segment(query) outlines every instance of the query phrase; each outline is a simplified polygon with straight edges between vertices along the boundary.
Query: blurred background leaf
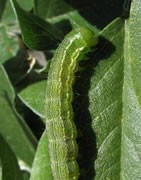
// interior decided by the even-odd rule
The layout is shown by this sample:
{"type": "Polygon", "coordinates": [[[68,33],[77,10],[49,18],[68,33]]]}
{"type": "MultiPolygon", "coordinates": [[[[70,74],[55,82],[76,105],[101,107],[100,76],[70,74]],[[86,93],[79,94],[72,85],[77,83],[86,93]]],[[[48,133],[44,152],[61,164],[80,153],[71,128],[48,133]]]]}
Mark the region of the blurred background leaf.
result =
{"type": "Polygon", "coordinates": [[[8,32],[6,28],[7,27],[3,25],[1,26],[0,27],[0,48],[2,53],[0,55],[0,62],[3,63],[7,61],[9,59],[16,55],[19,48],[17,39],[13,37],[11,36],[13,35],[8,34],[8,32]]]}
{"type": "Polygon", "coordinates": [[[49,151],[47,151],[48,145],[48,140],[46,132],[44,132],[42,136],[38,145],[38,146],[35,157],[34,162],[32,168],[30,180],[37,180],[41,179],[42,180],[47,180],[45,179],[51,180],[53,179],[52,174],[51,168],[50,164],[49,151]]]}
{"type": "Polygon", "coordinates": [[[33,49],[42,50],[48,50],[46,49],[56,47],[56,40],[57,42],[61,40],[62,35],[61,31],[50,24],[46,22],[42,19],[40,17],[36,16],[33,14],[23,10],[19,5],[16,0],[11,0],[12,5],[18,19],[23,39],[23,40],[27,46],[33,49]]]}
{"type": "Polygon", "coordinates": [[[16,111],[14,103],[15,95],[13,88],[4,69],[2,65],[0,65],[0,113],[0,132],[6,140],[7,142],[10,146],[13,151],[16,155],[19,161],[23,162],[24,165],[24,162],[27,166],[31,167],[32,163],[34,157],[35,149],[37,142],[31,131],[23,120],[16,111]]]}
{"type": "MultiPolygon", "coordinates": [[[[1,12],[0,16],[1,18],[1,22],[5,25],[11,25],[16,24],[16,19],[15,15],[11,6],[11,4],[9,0],[0,0],[0,5],[1,9],[0,13],[1,12]]],[[[27,1],[17,0],[17,1],[23,9],[28,11],[32,9],[33,7],[33,1],[31,0],[27,1]]]]}
{"type": "Polygon", "coordinates": [[[48,20],[53,23],[58,23],[62,21],[63,20],[69,20],[74,24],[82,25],[87,24],[95,26],[99,29],[101,29],[107,25],[110,22],[117,17],[121,16],[123,9],[123,4],[124,0],[113,0],[115,1],[109,0],[88,0],[90,1],[85,0],[81,1],[81,0],[74,1],[70,0],[60,0],[58,4],[58,0],[48,0],[50,1],[42,0],[34,0],[34,5],[35,13],[39,16],[48,20]]]}
{"type": "Polygon", "coordinates": [[[45,124],[45,117],[44,113],[45,109],[45,101],[46,89],[46,85],[47,85],[46,81],[41,81],[39,82],[38,82],[29,86],[23,90],[19,93],[19,96],[21,99],[26,105],[27,106],[35,113],[41,117],[44,121],[45,124]]]}
{"type": "Polygon", "coordinates": [[[0,179],[5,180],[23,180],[22,173],[20,170],[18,163],[18,162],[15,155],[8,144],[7,143],[1,135],[0,133],[0,155],[2,170],[2,175],[0,179]]]}

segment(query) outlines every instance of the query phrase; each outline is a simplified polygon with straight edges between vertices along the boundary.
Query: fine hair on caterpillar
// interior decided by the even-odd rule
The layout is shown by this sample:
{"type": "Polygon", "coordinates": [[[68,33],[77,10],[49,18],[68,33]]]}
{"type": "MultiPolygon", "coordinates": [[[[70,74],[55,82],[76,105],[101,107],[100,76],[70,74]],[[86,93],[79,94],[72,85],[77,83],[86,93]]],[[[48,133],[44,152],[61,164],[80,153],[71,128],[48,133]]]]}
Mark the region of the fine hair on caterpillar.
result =
{"type": "Polygon", "coordinates": [[[79,175],[79,168],[76,160],[78,152],[78,147],[76,142],[77,134],[77,130],[73,120],[73,112],[72,105],[73,95],[72,88],[75,78],[75,73],[78,69],[79,63],[83,58],[86,53],[89,52],[91,47],[97,45],[97,38],[93,32],[86,28],[82,27],[74,30],[67,34],[62,42],[57,49],[53,58],[51,62],[48,76],[46,96],[46,101],[45,105],[46,111],[46,125],[48,140],[49,144],[48,145],[52,172],[54,180],[65,180],[78,179],[79,175]]]}

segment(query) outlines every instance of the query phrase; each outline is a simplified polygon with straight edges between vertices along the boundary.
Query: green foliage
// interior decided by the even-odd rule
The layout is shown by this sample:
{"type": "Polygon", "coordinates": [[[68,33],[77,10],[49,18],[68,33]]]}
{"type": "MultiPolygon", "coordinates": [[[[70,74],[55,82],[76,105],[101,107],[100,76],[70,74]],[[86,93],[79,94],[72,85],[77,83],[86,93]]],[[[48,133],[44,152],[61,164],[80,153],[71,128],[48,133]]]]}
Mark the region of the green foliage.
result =
{"type": "MultiPolygon", "coordinates": [[[[110,44],[108,43],[112,43],[113,48],[116,47],[113,54],[109,55],[105,61],[101,61],[98,65],[95,73],[92,77],[91,82],[91,86],[89,91],[90,105],[89,107],[92,119],[92,128],[96,134],[97,141],[98,153],[96,163],[96,173],[97,171],[96,179],[104,179],[108,178],[113,179],[120,179],[120,170],[121,166],[120,162],[121,152],[122,147],[121,146],[122,141],[121,138],[121,133],[122,109],[123,105],[122,101],[123,79],[123,73],[124,65],[123,67],[124,59],[123,55],[124,31],[124,26],[122,20],[117,20],[110,26],[106,27],[100,34],[111,42],[105,42],[101,48],[110,46],[110,44]]],[[[99,59],[99,55],[94,58],[99,59]]]]}
{"type": "Polygon", "coordinates": [[[25,11],[20,7],[16,1],[17,0],[11,0],[12,4],[17,16],[21,30],[23,38],[24,41],[27,46],[33,49],[44,50],[55,45],[55,41],[52,39],[60,40],[61,36],[62,36],[56,28],[50,24],[46,22],[37,16],[25,11]]]}
{"type": "Polygon", "coordinates": [[[35,151],[35,147],[36,141],[31,131],[27,126],[23,120],[17,112],[14,104],[15,94],[12,86],[4,69],[2,65],[0,65],[0,78],[1,76],[0,85],[0,132],[2,135],[6,140],[11,147],[11,148],[19,159],[20,160],[22,161],[30,167],[31,167],[34,156],[35,151]]]}
{"type": "Polygon", "coordinates": [[[44,110],[45,112],[44,105],[45,107],[45,103],[44,99],[45,100],[46,84],[47,84],[46,81],[40,81],[42,82],[38,82],[29,86],[19,93],[19,96],[26,105],[27,106],[32,109],[33,113],[34,112],[41,117],[45,119],[44,110]],[[34,98],[34,102],[33,100],[34,98]]]}
{"type": "Polygon", "coordinates": [[[0,134],[0,157],[2,168],[2,180],[23,180],[22,175],[22,173],[20,171],[17,160],[14,153],[12,151],[7,143],[0,134]]]}
{"type": "Polygon", "coordinates": [[[1,38],[0,44],[1,52],[4,52],[0,54],[0,62],[3,63],[14,56],[15,56],[18,50],[18,45],[16,39],[17,38],[13,38],[9,35],[11,34],[8,34],[6,26],[2,25],[1,27],[0,25],[0,40],[1,38]]]}
{"type": "Polygon", "coordinates": [[[30,180],[47,180],[45,179],[51,180],[53,179],[51,169],[49,156],[49,152],[47,151],[46,150],[48,146],[48,140],[46,132],[44,132],[40,140],[36,154],[33,165],[33,168],[32,168],[30,180]]]}
{"type": "Polygon", "coordinates": [[[141,152],[140,154],[141,135],[140,131],[141,125],[141,84],[140,79],[141,63],[141,5],[140,0],[132,0],[130,11],[130,15],[128,19],[121,18],[122,14],[127,16],[127,8],[123,13],[123,0],[83,1],[59,0],[33,0],[26,1],[20,0],[0,0],[0,47],[1,51],[0,56],[0,135],[0,179],[10,179],[12,174],[13,179],[35,180],[39,180],[53,179],[51,170],[47,135],[44,129],[45,121],[45,107],[47,75],[49,67],[44,61],[48,62],[53,56],[55,50],[64,37],[70,30],[81,26],[85,26],[95,32],[99,38],[99,43],[86,58],[81,64],[83,70],[76,73],[76,81],[73,88],[74,93],[73,110],[75,114],[74,119],[78,132],[78,136],[77,141],[79,149],[78,163],[80,168],[80,179],[112,180],[141,179],[141,152]],[[42,52],[45,56],[45,60],[38,54],[42,52]],[[36,152],[37,139],[42,135],[38,143],[38,147],[36,152]]]}

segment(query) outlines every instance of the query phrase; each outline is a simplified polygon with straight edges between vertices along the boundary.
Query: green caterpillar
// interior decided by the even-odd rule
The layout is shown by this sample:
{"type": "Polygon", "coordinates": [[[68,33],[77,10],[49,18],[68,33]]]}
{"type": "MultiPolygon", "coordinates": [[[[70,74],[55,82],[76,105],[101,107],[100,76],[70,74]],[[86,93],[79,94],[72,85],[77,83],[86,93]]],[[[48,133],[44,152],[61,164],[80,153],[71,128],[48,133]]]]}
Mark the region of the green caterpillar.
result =
{"type": "Polygon", "coordinates": [[[86,53],[90,51],[90,47],[97,45],[97,38],[93,32],[85,28],[78,28],[78,29],[71,31],[65,38],[59,46],[55,53],[51,63],[48,76],[46,98],[46,109],[47,115],[46,124],[47,132],[49,143],[49,151],[52,173],[55,180],[69,180],[78,179],[79,175],[79,168],[76,160],[78,151],[77,143],[76,142],[77,132],[76,127],[73,121],[73,116],[72,103],[73,97],[72,86],[74,82],[74,74],[77,70],[79,65],[79,61],[81,60],[86,53]]]}

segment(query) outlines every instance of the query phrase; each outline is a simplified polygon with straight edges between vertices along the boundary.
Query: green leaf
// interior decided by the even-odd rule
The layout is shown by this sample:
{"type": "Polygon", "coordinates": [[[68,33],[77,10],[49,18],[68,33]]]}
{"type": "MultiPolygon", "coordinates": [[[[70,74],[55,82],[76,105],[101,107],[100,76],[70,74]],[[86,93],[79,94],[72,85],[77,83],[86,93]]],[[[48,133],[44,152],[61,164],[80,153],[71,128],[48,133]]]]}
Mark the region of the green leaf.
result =
{"type": "Polygon", "coordinates": [[[43,118],[45,118],[44,113],[45,115],[45,96],[47,81],[41,81],[29,86],[21,91],[19,94],[19,96],[26,106],[28,106],[32,111],[38,115],[43,118]]]}
{"type": "MultiPolygon", "coordinates": [[[[11,25],[16,24],[16,19],[14,13],[12,9],[11,4],[9,0],[0,0],[0,6],[2,9],[2,11],[0,11],[1,12],[2,20],[2,24],[7,25],[11,25]]],[[[33,5],[33,1],[31,0],[25,1],[21,0],[17,0],[17,2],[21,5],[23,9],[28,11],[32,9],[33,5]]]]}
{"type": "Polygon", "coordinates": [[[101,60],[101,53],[105,51],[106,53],[103,61],[101,61],[96,69],[96,71],[91,80],[91,85],[89,93],[90,105],[89,109],[91,114],[92,122],[92,127],[96,134],[97,146],[98,150],[97,159],[95,165],[96,171],[96,175],[95,179],[99,180],[112,179],[120,179],[121,167],[121,155],[123,150],[122,143],[123,143],[121,138],[123,133],[125,129],[123,129],[122,124],[123,120],[122,113],[123,104],[122,100],[123,82],[123,66],[124,61],[123,54],[124,32],[124,28],[122,20],[118,19],[104,29],[101,35],[105,38],[105,42],[99,50],[95,59],[101,60]],[[112,48],[113,46],[113,52],[110,52],[112,48]]]}
{"type": "Polygon", "coordinates": [[[39,50],[47,50],[48,48],[55,47],[57,46],[56,42],[58,42],[62,39],[62,35],[61,31],[57,29],[52,25],[48,23],[42,19],[28,12],[23,10],[18,4],[16,0],[11,0],[12,6],[13,4],[13,9],[14,9],[18,19],[22,34],[24,42],[28,47],[39,50]]]}
{"type": "MultiPolygon", "coordinates": [[[[114,52],[103,58],[106,61],[101,61],[96,69],[91,81],[91,87],[89,93],[90,103],[90,107],[89,107],[92,119],[92,127],[96,133],[98,153],[95,165],[96,171],[96,179],[100,180],[111,179],[141,179],[141,152],[140,154],[141,135],[140,131],[141,125],[141,108],[140,104],[141,100],[140,98],[141,88],[140,74],[141,66],[141,57],[140,53],[141,45],[140,41],[141,37],[141,13],[137,13],[141,11],[141,6],[140,1],[133,1],[131,7],[130,17],[125,24],[125,37],[124,34],[124,27],[121,21],[117,20],[104,30],[101,35],[109,40],[112,44],[114,48],[114,52]],[[125,38],[125,44],[124,41],[124,36],[125,38]]],[[[102,49],[106,51],[106,50],[110,44],[108,42],[103,45],[102,49]]],[[[100,55],[101,51],[100,50],[96,59],[100,59],[100,55]]]]}
{"type": "Polygon", "coordinates": [[[123,100],[122,98],[123,103],[122,126],[122,144],[121,165],[121,179],[141,179],[141,150],[140,152],[141,146],[141,130],[140,132],[141,126],[141,80],[140,76],[141,68],[141,12],[141,4],[140,0],[133,0],[131,4],[130,18],[129,19],[125,24],[125,32],[124,55],[124,59],[125,57],[124,66],[124,73],[123,96],[123,100]]]}
{"type": "Polygon", "coordinates": [[[34,2],[33,4],[33,0],[24,1],[22,0],[17,0],[18,4],[25,10],[29,11],[33,8],[34,2]]]}
{"type": "Polygon", "coordinates": [[[0,21],[2,16],[2,15],[4,11],[6,3],[6,0],[0,0],[0,21]]]}
{"type": "Polygon", "coordinates": [[[140,14],[141,8],[141,4],[139,0],[135,1],[132,2],[130,14],[130,18],[125,24],[125,46],[125,57],[127,60],[125,66],[127,67],[127,71],[130,75],[132,77],[128,79],[131,81],[132,81],[132,87],[135,92],[135,99],[136,99],[139,106],[140,108],[141,106],[141,85],[140,81],[141,63],[141,39],[140,41],[141,35],[141,12],[140,14]]]}
{"type": "Polygon", "coordinates": [[[70,11],[71,10],[72,10],[74,9],[65,2],[63,1],[65,0],[60,0],[58,4],[58,1],[56,0],[47,0],[49,1],[43,0],[34,0],[35,12],[37,15],[43,18],[52,18],[56,16],[56,17],[61,14],[64,14],[70,11]]]}
{"type": "Polygon", "coordinates": [[[0,65],[0,132],[8,143],[17,157],[18,157],[19,161],[24,163],[28,166],[30,167],[32,163],[34,157],[36,140],[35,139],[33,135],[23,120],[16,111],[14,106],[14,102],[15,96],[14,91],[11,84],[10,83],[7,75],[2,65],[0,65]]]}
{"type": "Polygon", "coordinates": [[[1,135],[0,136],[0,157],[2,168],[2,180],[23,180],[21,171],[20,171],[17,160],[15,155],[7,143],[1,135]]]}
{"type": "Polygon", "coordinates": [[[5,6],[1,15],[1,23],[5,25],[10,24],[15,24],[16,23],[15,19],[16,20],[14,13],[12,10],[12,8],[10,2],[11,1],[4,0],[0,0],[4,2],[5,2],[5,6]]]}
{"type": "Polygon", "coordinates": [[[66,33],[69,27],[70,29],[69,24],[70,23],[75,27],[81,26],[85,26],[91,29],[92,30],[97,31],[97,26],[99,30],[100,29],[104,27],[110,22],[117,17],[121,16],[122,11],[123,7],[123,0],[114,0],[114,3],[109,0],[102,0],[104,1],[94,0],[85,1],[79,0],[75,1],[69,0],[59,0],[59,4],[57,0],[47,0],[49,1],[43,0],[34,0],[35,4],[35,11],[40,17],[45,18],[49,21],[49,22],[54,23],[58,26],[60,26],[66,33]]]}
{"type": "Polygon", "coordinates": [[[35,157],[31,173],[31,177],[30,180],[53,180],[51,169],[50,162],[48,147],[48,140],[46,132],[44,132],[39,142],[39,143],[35,157]]]}
{"type": "MultiPolygon", "coordinates": [[[[53,24],[57,24],[57,26],[64,30],[66,34],[66,31],[70,31],[71,28],[69,23],[75,28],[82,26],[88,27],[90,29],[95,32],[96,31],[98,31],[98,29],[93,26],[84,18],[80,15],[78,9],[73,8],[73,7],[68,4],[63,0],[60,0],[58,4],[58,1],[56,0],[47,0],[49,1],[43,0],[34,0],[35,8],[35,13],[39,16],[45,19],[51,23],[53,24]]],[[[88,6],[91,6],[91,2],[90,5],[88,6]]]]}
{"type": "Polygon", "coordinates": [[[0,47],[1,51],[0,56],[0,62],[3,63],[17,54],[19,48],[18,45],[16,38],[13,37],[9,34],[8,33],[6,27],[7,26],[0,26],[0,47]]]}

